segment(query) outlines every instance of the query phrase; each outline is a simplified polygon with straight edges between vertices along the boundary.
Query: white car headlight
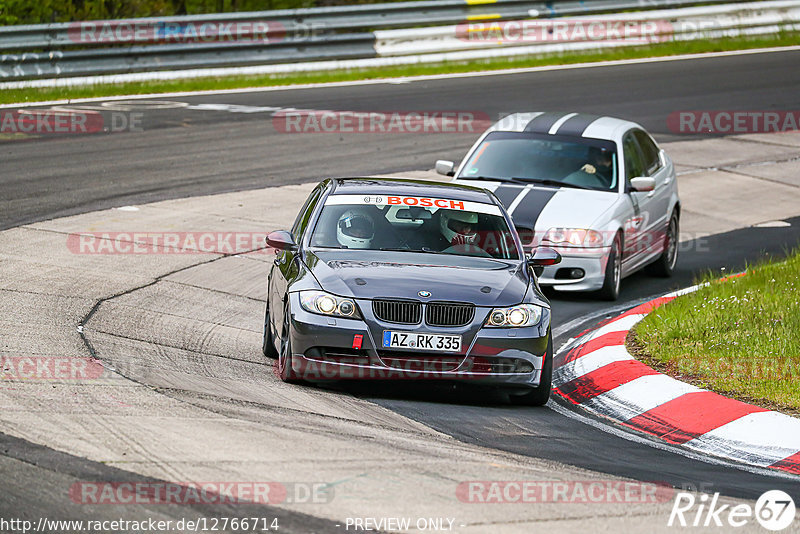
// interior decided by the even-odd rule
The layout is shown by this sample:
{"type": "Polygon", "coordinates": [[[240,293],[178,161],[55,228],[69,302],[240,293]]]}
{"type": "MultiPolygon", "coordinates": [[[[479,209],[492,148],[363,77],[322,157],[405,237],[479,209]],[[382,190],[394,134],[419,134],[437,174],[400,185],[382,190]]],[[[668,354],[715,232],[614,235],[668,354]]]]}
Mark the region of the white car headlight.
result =
{"type": "Polygon", "coordinates": [[[496,308],[492,310],[483,326],[490,327],[526,327],[538,324],[542,318],[543,308],[540,306],[532,304],[520,304],[520,305],[507,308],[496,308]]]}
{"type": "Polygon", "coordinates": [[[595,247],[599,247],[603,246],[603,237],[601,233],[595,230],[576,228],[559,228],[552,228],[544,235],[543,240],[554,244],[562,244],[576,246],[595,247]]]}
{"type": "Polygon", "coordinates": [[[340,297],[321,291],[311,290],[299,292],[301,306],[308,312],[332,316],[336,316],[350,318],[355,318],[359,317],[356,305],[352,299],[340,297]]]}

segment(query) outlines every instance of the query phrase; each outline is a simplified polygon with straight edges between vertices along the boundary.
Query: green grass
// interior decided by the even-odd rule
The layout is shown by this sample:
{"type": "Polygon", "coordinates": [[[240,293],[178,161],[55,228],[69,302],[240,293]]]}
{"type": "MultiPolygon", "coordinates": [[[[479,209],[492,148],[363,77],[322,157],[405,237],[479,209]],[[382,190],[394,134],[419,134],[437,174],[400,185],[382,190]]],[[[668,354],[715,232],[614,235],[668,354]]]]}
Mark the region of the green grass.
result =
{"type": "Polygon", "coordinates": [[[663,43],[645,46],[626,47],[598,52],[573,53],[553,56],[537,56],[479,61],[461,62],[333,71],[327,71],[281,75],[214,77],[183,80],[94,85],[76,87],[33,89],[7,89],[0,92],[0,103],[24,103],[40,101],[124,95],[244,88],[388,78],[432,74],[442,74],[493,70],[653,57],[771,47],[800,45],[800,32],[786,32],[754,38],[733,38],[663,43]]]}
{"type": "Polygon", "coordinates": [[[800,250],[796,250],[785,262],[760,264],[750,268],[745,276],[722,281],[714,280],[710,274],[705,280],[709,285],[660,307],[638,324],[628,339],[629,350],[640,359],[680,379],[745,401],[796,414],[800,413],[800,289],[800,250]]]}

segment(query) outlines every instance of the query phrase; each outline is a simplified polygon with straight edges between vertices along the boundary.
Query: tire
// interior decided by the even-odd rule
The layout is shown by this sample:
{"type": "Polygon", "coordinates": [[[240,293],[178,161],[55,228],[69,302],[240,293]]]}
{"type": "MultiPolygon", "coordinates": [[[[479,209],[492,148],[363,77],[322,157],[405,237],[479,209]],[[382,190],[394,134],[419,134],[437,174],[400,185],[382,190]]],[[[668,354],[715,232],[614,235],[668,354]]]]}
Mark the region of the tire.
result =
{"type": "Polygon", "coordinates": [[[302,382],[292,368],[292,353],[289,320],[290,322],[290,310],[287,303],[286,310],[284,316],[284,324],[277,364],[279,377],[283,382],[290,383],[298,383],[302,382]]]}
{"type": "Polygon", "coordinates": [[[671,216],[665,237],[664,250],[657,260],[646,267],[646,272],[652,275],[662,277],[671,277],[674,271],[677,262],[678,250],[679,228],[679,219],[677,213],[673,212],[671,216]]]}
{"type": "Polygon", "coordinates": [[[274,341],[271,330],[270,325],[269,305],[267,303],[266,307],[264,325],[264,330],[262,348],[262,353],[267,357],[273,359],[277,359],[279,355],[277,350],[275,348],[274,341]]]}
{"type": "Polygon", "coordinates": [[[547,348],[544,359],[543,367],[539,386],[526,393],[519,395],[510,395],[510,399],[513,404],[529,406],[544,406],[548,401],[550,396],[552,385],[553,349],[552,335],[550,335],[547,348]]]}
{"type": "Polygon", "coordinates": [[[604,284],[598,293],[603,300],[614,301],[619,297],[621,281],[621,251],[622,247],[620,234],[617,234],[614,239],[605,272],[604,284]]]}

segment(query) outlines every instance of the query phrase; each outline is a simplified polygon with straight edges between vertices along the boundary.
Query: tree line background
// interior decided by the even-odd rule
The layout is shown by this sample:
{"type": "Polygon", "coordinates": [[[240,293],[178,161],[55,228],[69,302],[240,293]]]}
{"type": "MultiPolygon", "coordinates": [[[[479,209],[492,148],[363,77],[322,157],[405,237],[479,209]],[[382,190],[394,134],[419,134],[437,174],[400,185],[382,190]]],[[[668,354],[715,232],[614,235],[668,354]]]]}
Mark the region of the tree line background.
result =
{"type": "Polygon", "coordinates": [[[0,25],[29,24],[143,17],[185,15],[245,11],[254,11],[354,4],[376,3],[403,0],[0,0],[0,25]]]}

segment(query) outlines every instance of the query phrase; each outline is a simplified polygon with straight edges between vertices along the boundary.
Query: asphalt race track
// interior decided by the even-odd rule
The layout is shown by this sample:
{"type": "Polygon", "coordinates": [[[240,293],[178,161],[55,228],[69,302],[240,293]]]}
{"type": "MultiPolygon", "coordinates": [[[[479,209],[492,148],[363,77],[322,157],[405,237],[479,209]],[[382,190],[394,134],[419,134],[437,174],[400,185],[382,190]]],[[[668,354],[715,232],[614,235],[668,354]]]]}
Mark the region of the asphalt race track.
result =
{"type": "MultiPolygon", "coordinates": [[[[46,144],[26,141],[0,144],[3,171],[0,180],[3,193],[0,212],[0,230],[38,220],[121,205],[221,192],[313,181],[332,175],[357,175],[431,168],[436,159],[460,160],[477,134],[325,135],[289,135],[276,132],[266,112],[234,112],[134,105],[124,109],[143,113],[140,133],[122,135],[63,137],[46,144]]],[[[789,110],[797,107],[800,50],[705,59],[442,80],[202,96],[153,99],[202,105],[219,104],[259,107],[363,111],[393,111],[449,110],[482,113],[492,119],[518,110],[560,110],[601,113],[635,120],[651,131],[659,142],[687,138],[670,133],[666,118],[676,110],[789,110]]]]}
{"type": "MultiPolygon", "coordinates": [[[[655,63],[394,83],[161,98],[151,100],[182,103],[158,108],[144,103],[113,104],[106,109],[142,114],[142,131],[95,135],[24,139],[0,143],[3,171],[0,175],[0,230],[62,216],[160,200],[315,181],[329,175],[361,175],[430,169],[437,158],[459,160],[476,136],[472,133],[418,135],[283,134],[275,131],[268,108],[367,111],[469,110],[493,117],[513,111],[538,109],[599,112],[638,121],[662,142],[687,139],[668,131],[665,118],[676,110],[797,110],[800,52],[792,51],[655,63]]],[[[797,480],[755,474],[726,465],[707,463],[612,434],[555,410],[505,406],[503,399],[483,390],[427,384],[411,389],[408,385],[340,384],[323,387],[354,394],[466,442],[643,481],[665,481],[677,487],[710,489],[732,497],[754,499],[768,489],[781,489],[800,499],[797,480]]],[[[675,277],[665,280],[638,274],[625,280],[617,309],[669,291],[690,285],[696,276],[708,270],[738,271],[768,255],[779,257],[800,241],[800,216],[787,227],[742,229],[683,243],[675,277]]],[[[42,451],[11,436],[0,436],[2,471],[40,480],[44,489],[53,485],[52,477],[84,477],[95,472],[114,480],[113,469],[62,453],[42,451]],[[34,466],[49,462],[59,468],[39,473],[34,466]]],[[[613,314],[607,303],[588,297],[551,293],[557,347],[587,325],[613,314]]],[[[287,531],[298,531],[307,519],[285,511],[287,531]]],[[[23,509],[33,496],[18,491],[5,505],[23,509]]],[[[324,520],[315,520],[320,531],[330,527],[324,520]]]]}

